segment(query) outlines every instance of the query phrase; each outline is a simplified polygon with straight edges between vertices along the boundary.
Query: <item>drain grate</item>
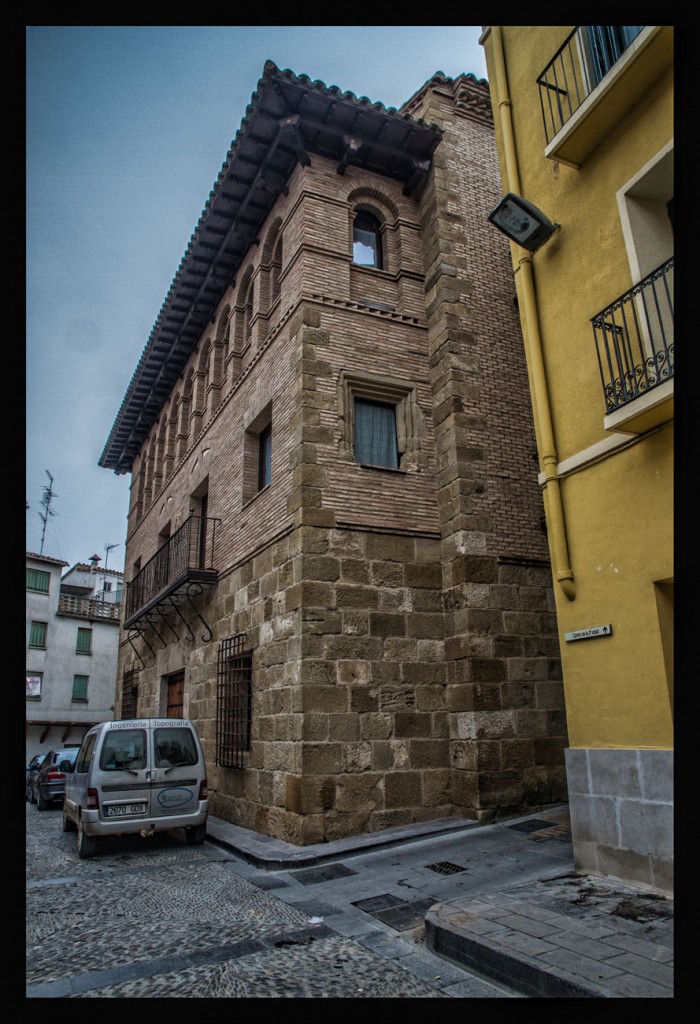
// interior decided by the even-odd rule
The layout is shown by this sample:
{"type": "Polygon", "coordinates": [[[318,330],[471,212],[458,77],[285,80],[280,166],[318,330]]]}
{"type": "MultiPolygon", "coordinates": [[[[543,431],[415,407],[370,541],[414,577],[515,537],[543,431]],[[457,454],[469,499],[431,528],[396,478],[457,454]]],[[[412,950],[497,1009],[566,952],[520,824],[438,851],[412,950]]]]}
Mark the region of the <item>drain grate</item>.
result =
{"type": "Polygon", "coordinates": [[[443,875],[452,875],[466,870],[465,868],[450,862],[438,862],[436,863],[427,865],[426,868],[443,875]]]}
{"type": "Polygon", "coordinates": [[[405,901],[398,898],[390,894],[382,894],[382,895],[353,902],[352,905],[365,912],[371,914],[391,908],[404,905],[405,901]]]}
{"type": "Polygon", "coordinates": [[[434,902],[431,898],[413,903],[406,902],[390,894],[384,894],[379,896],[358,901],[351,904],[366,913],[397,931],[404,931],[415,928],[423,924],[425,915],[434,902]]]}
{"type": "Polygon", "coordinates": [[[290,872],[293,878],[305,885],[311,885],[357,874],[358,873],[342,864],[331,864],[323,867],[306,869],[290,872]]]}

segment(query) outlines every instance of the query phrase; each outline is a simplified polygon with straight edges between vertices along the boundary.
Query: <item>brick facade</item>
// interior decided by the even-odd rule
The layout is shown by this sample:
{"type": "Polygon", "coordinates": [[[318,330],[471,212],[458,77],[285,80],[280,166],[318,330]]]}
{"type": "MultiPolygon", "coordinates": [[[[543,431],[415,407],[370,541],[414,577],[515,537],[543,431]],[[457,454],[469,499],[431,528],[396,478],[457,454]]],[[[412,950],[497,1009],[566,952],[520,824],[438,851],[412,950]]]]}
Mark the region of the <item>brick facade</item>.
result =
{"type": "Polygon", "coordinates": [[[526,375],[507,247],[485,221],[500,192],[486,84],[465,75],[454,81],[438,75],[411,99],[406,111],[445,130],[420,199],[392,177],[315,154],[297,164],[183,369],[133,463],[126,578],[133,578],[194,509],[216,521],[214,561],[218,579],[186,608],[192,636],[169,611],[124,633],[119,677],[137,671],[139,714],[162,714],[167,676],[185,668],[184,713],[196,721],[207,754],[211,811],[236,824],[302,845],[452,814],[487,820],[564,801],[565,727],[557,641],[526,375]],[[217,649],[223,639],[243,633],[252,656],[251,742],[242,769],[217,765],[217,649]],[[351,411],[355,395],[387,394],[400,412],[401,460],[398,470],[359,465],[353,455],[351,411]],[[352,261],[352,222],[358,204],[382,220],[383,267],[362,267],[352,261]],[[260,488],[257,441],[269,424],[272,441],[271,478],[260,488]]]}

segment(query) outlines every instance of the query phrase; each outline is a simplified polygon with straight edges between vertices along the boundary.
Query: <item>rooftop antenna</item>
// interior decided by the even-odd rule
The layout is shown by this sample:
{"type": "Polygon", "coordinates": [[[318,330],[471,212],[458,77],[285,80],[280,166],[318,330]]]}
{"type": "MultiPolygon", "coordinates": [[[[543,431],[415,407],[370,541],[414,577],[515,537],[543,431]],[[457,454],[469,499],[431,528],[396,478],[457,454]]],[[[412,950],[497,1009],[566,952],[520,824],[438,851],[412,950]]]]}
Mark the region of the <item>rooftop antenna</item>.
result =
{"type": "Polygon", "coordinates": [[[40,554],[43,554],[43,550],[47,523],[50,516],[56,515],[50,508],[52,499],[59,496],[51,489],[54,479],[47,469],[45,471],[50,481],[49,485],[45,485],[43,489],[43,496],[41,501],[41,505],[45,512],[38,514],[43,523],[41,542],[40,549],[40,554]]]}

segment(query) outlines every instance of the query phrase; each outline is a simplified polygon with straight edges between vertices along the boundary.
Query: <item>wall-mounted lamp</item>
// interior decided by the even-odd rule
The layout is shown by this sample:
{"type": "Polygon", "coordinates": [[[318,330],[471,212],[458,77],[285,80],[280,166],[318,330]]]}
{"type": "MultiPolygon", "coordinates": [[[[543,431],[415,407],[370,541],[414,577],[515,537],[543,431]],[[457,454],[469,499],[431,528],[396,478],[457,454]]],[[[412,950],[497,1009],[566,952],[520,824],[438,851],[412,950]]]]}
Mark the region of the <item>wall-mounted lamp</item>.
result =
{"type": "Polygon", "coordinates": [[[536,207],[516,194],[508,193],[501,200],[492,212],[488,215],[488,219],[514,242],[532,253],[548,240],[560,225],[553,223],[536,207]]]}

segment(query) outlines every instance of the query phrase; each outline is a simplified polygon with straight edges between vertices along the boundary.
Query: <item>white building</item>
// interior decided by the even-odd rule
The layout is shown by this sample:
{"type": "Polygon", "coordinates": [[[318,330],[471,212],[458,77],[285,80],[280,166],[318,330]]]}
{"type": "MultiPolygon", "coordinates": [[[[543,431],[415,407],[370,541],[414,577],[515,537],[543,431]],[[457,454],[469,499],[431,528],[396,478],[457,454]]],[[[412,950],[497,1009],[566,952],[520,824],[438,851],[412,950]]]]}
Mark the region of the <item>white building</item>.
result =
{"type": "Polygon", "coordinates": [[[98,568],[99,557],[94,556],[90,564],[76,564],[61,577],[61,572],[68,562],[26,551],[26,758],[66,745],[79,744],[88,728],[95,723],[113,719],[118,651],[120,608],[123,574],[119,571],[98,568]]]}

